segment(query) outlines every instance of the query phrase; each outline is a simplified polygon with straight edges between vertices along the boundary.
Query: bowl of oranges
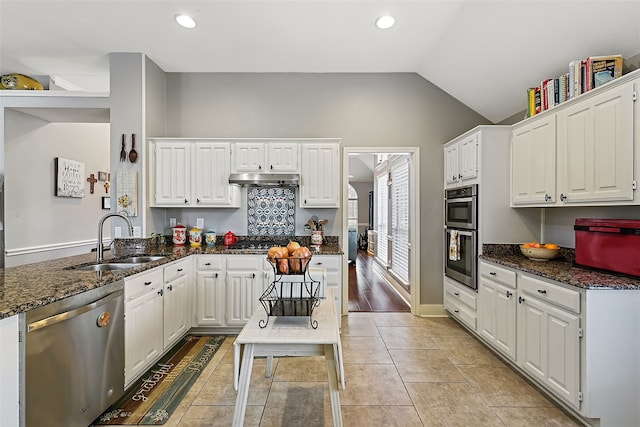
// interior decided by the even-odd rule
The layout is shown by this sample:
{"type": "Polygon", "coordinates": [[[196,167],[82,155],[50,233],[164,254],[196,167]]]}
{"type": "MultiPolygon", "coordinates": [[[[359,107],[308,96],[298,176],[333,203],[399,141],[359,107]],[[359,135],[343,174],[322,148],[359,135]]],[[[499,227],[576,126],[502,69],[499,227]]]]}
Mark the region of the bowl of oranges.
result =
{"type": "Polygon", "coordinates": [[[559,252],[559,245],[552,243],[543,244],[536,242],[531,242],[520,245],[521,253],[528,258],[535,261],[547,261],[554,258],[558,256],[559,252]]]}

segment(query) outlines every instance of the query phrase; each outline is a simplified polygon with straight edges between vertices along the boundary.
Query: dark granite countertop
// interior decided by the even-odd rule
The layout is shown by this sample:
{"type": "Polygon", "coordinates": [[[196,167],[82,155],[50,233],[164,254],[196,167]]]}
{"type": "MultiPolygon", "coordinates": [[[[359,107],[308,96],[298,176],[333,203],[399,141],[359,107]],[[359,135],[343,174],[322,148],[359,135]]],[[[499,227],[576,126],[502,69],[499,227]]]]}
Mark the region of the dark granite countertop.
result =
{"type": "MultiPolygon", "coordinates": [[[[110,252],[105,252],[105,260],[109,261],[132,255],[165,255],[162,260],[146,263],[139,267],[125,270],[116,270],[100,272],[64,269],[68,267],[95,262],[96,254],[91,253],[13,267],[0,269],[0,319],[12,316],[113,282],[142,272],[193,254],[227,255],[236,254],[245,255],[256,254],[265,255],[264,251],[251,250],[229,251],[225,245],[217,245],[213,247],[201,246],[156,246],[148,244],[147,239],[121,239],[127,243],[116,246],[115,258],[110,252]]],[[[344,253],[338,243],[333,243],[311,248],[313,255],[340,255],[344,253]]]]}
{"type": "Polygon", "coordinates": [[[573,249],[561,248],[560,256],[552,260],[542,262],[531,260],[522,255],[518,245],[499,245],[483,245],[483,253],[479,258],[488,261],[562,283],[584,289],[640,290],[640,278],[634,278],[627,276],[611,274],[580,267],[574,264],[574,254],[573,249]]]}

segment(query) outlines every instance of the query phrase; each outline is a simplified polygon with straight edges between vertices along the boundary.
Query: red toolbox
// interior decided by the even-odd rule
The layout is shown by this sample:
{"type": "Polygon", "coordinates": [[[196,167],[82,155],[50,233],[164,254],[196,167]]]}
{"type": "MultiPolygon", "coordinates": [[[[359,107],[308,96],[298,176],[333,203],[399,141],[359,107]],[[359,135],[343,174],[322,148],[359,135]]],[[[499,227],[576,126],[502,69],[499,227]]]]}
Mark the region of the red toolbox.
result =
{"type": "Polygon", "coordinates": [[[575,234],[575,261],[577,265],[640,277],[640,220],[610,219],[577,218],[574,226],[575,234]]]}

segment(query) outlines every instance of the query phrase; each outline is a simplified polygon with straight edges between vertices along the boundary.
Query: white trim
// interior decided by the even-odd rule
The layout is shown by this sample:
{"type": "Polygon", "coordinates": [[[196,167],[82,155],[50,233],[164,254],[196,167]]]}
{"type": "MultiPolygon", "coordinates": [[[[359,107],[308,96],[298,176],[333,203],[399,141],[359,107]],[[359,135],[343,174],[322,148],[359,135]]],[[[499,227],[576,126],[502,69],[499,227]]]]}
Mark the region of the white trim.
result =
{"type": "Polygon", "coordinates": [[[424,317],[450,317],[442,304],[420,304],[415,311],[416,315],[424,317]]]}
{"type": "Polygon", "coordinates": [[[68,242],[28,247],[11,249],[7,249],[5,252],[6,256],[9,257],[30,254],[44,252],[67,249],[72,248],[90,245],[96,246],[97,239],[91,239],[82,241],[68,242]]]}
{"type": "MultiPolygon", "coordinates": [[[[348,195],[348,175],[349,163],[348,158],[350,154],[396,154],[401,153],[409,155],[411,163],[409,180],[410,194],[409,200],[410,222],[410,243],[411,247],[410,256],[410,276],[411,312],[415,315],[422,315],[422,307],[420,303],[420,238],[421,234],[419,221],[420,215],[420,208],[419,204],[420,198],[420,147],[343,147],[343,195],[348,195]]],[[[345,257],[343,263],[342,291],[343,313],[348,314],[348,265],[345,257]]],[[[342,242],[347,242],[348,230],[348,213],[346,207],[342,209],[343,225],[342,242]]]]}

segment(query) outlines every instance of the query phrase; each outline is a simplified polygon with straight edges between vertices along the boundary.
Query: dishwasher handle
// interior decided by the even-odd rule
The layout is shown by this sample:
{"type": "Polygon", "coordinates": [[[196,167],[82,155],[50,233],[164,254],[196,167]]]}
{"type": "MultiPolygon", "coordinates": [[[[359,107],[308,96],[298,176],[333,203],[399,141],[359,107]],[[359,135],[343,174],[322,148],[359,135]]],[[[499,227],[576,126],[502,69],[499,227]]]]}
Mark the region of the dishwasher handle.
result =
{"type": "Polygon", "coordinates": [[[68,311],[58,314],[30,323],[27,327],[27,333],[73,318],[99,307],[105,305],[123,294],[122,289],[109,294],[106,296],[93,302],[68,311]]]}

